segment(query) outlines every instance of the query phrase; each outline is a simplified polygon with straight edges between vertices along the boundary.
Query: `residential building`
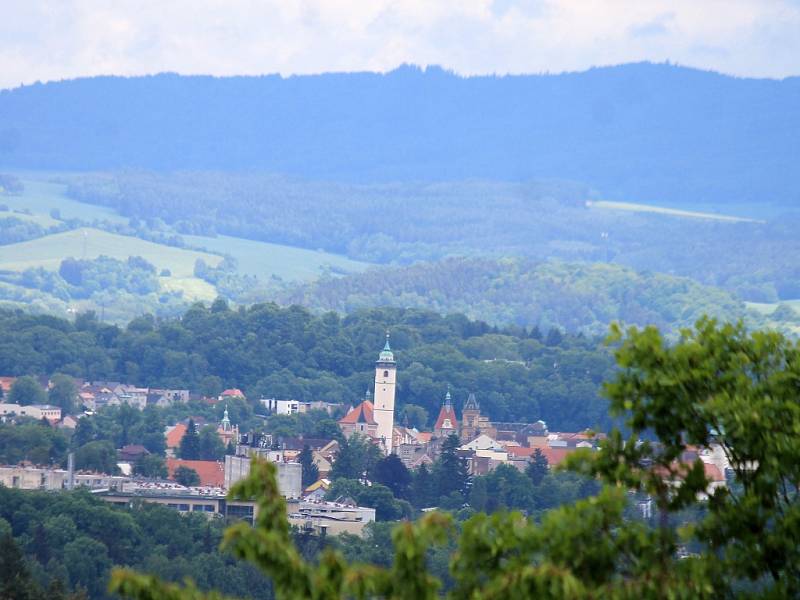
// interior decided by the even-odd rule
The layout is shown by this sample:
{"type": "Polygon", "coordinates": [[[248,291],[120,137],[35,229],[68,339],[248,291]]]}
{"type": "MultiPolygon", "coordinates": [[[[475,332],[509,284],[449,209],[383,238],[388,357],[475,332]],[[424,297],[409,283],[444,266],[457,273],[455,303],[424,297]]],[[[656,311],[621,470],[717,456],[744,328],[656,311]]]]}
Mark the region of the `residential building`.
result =
{"type": "Polygon", "coordinates": [[[39,420],[45,417],[48,421],[55,422],[60,421],[61,417],[61,408],[53,405],[22,405],[6,403],[0,404],[0,417],[16,416],[19,417],[27,417],[39,420]]]}
{"type": "Polygon", "coordinates": [[[273,398],[261,398],[259,401],[269,413],[273,414],[288,415],[295,414],[301,411],[301,403],[296,400],[280,400],[273,398]]]}

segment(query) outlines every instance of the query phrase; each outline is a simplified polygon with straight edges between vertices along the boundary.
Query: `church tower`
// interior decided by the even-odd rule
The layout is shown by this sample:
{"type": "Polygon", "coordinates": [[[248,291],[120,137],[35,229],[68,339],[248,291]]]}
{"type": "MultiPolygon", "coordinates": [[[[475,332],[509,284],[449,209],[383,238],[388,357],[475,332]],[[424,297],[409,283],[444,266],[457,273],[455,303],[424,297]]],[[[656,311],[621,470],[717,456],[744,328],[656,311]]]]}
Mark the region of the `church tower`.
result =
{"type": "Polygon", "coordinates": [[[376,438],[380,440],[385,454],[389,455],[393,452],[394,411],[396,387],[396,364],[389,343],[389,336],[387,332],[385,345],[376,363],[374,401],[374,419],[377,423],[376,438]]]}

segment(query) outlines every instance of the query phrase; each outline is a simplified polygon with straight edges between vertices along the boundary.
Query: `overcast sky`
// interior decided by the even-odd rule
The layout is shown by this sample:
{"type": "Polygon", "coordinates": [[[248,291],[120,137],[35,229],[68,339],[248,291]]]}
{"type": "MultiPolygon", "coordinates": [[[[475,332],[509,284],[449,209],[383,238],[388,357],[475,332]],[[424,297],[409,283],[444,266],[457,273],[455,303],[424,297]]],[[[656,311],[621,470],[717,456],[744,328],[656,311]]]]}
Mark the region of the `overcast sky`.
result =
{"type": "Polygon", "coordinates": [[[800,0],[249,0],[0,0],[0,87],[98,74],[134,75],[167,71],[216,74],[309,73],[360,70],[388,71],[402,63],[437,64],[463,74],[557,72],[641,60],[674,62],[743,76],[780,77],[800,74],[800,0]]]}

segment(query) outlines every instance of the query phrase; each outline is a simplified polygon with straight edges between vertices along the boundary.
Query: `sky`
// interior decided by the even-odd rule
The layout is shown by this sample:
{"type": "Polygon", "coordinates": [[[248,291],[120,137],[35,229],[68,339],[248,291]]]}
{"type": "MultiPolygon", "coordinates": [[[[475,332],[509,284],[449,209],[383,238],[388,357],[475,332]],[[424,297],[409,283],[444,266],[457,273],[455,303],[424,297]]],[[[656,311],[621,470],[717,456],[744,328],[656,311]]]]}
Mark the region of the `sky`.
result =
{"type": "Polygon", "coordinates": [[[284,75],[357,70],[388,71],[401,64],[438,65],[461,74],[552,73],[637,61],[671,62],[741,76],[780,78],[800,74],[800,0],[280,0],[0,0],[0,87],[103,74],[134,75],[164,72],[223,75],[280,73],[284,75]]]}

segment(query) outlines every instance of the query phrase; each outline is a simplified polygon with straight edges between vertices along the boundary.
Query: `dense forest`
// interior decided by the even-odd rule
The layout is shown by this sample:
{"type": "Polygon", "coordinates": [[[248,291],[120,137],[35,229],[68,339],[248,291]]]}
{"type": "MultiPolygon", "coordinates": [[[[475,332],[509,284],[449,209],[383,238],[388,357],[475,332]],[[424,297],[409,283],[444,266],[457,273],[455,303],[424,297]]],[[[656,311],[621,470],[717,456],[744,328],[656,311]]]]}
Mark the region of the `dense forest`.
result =
{"type": "Polygon", "coordinates": [[[419,263],[406,267],[378,269],[344,277],[328,277],[280,295],[282,301],[343,313],[378,305],[425,308],[442,313],[458,312],[496,324],[514,324],[525,327],[538,326],[544,330],[556,326],[603,335],[613,320],[640,325],[652,324],[667,330],[691,325],[704,314],[715,315],[724,320],[736,320],[744,315],[744,305],[727,292],[701,285],[690,279],[654,273],[638,273],[631,269],[609,264],[574,264],[513,259],[453,258],[433,263],[419,263]]]}
{"type": "Polygon", "coordinates": [[[107,379],[152,386],[197,389],[239,386],[249,397],[271,397],[356,403],[372,383],[375,355],[383,344],[384,332],[389,328],[399,367],[398,408],[411,405],[423,407],[429,418],[435,418],[449,383],[458,408],[471,391],[477,394],[483,410],[495,421],[544,419],[553,430],[576,430],[608,424],[604,402],[599,396],[599,384],[612,370],[612,358],[599,340],[548,330],[494,327],[456,314],[445,317],[425,310],[388,308],[357,311],[343,318],[334,313],[315,315],[299,307],[283,308],[267,303],[231,311],[223,300],[209,307],[195,305],[177,319],[156,320],[151,316],[138,317],[123,328],[99,322],[92,314],[80,314],[74,322],[50,316],[36,316],[17,311],[0,310],[0,327],[5,334],[0,342],[0,373],[10,375],[63,373],[92,380],[107,379]]]}
{"type": "Polygon", "coordinates": [[[403,181],[476,177],[523,181],[541,177],[586,182],[610,198],[655,202],[796,202],[800,188],[796,166],[800,158],[795,133],[800,125],[800,79],[768,80],[737,78],[672,65],[640,63],[554,75],[460,77],[436,67],[404,66],[386,74],[368,73],[217,78],[168,74],[146,77],[102,77],[30,85],[0,92],[0,167],[59,170],[134,167],[157,169],[257,169],[331,180],[403,181]]]}
{"type": "MultiPolygon", "coordinates": [[[[334,252],[372,263],[406,264],[456,255],[491,257],[520,256],[541,260],[612,262],[636,269],[690,277],[699,282],[735,292],[744,300],[763,302],[800,298],[800,244],[796,235],[800,220],[788,214],[765,222],[729,222],[590,207],[586,202],[598,195],[586,186],[563,182],[508,183],[481,181],[355,185],[340,183],[321,183],[255,173],[188,172],[171,174],[127,171],[118,173],[62,177],[74,199],[113,208],[135,222],[165,223],[179,233],[209,235],[221,234],[334,252]]],[[[758,214],[758,204],[752,204],[750,214],[758,214]]]]}
{"type": "Polygon", "coordinates": [[[0,565],[5,566],[10,556],[25,561],[31,583],[46,588],[57,581],[67,589],[83,589],[92,600],[109,597],[106,591],[111,567],[115,565],[134,567],[173,581],[191,577],[204,588],[215,588],[229,595],[267,600],[273,597],[269,581],[255,569],[218,550],[225,524],[198,514],[181,515],[175,511],[159,505],[143,504],[135,510],[118,509],[84,491],[54,493],[8,489],[0,486],[0,565]]]}

